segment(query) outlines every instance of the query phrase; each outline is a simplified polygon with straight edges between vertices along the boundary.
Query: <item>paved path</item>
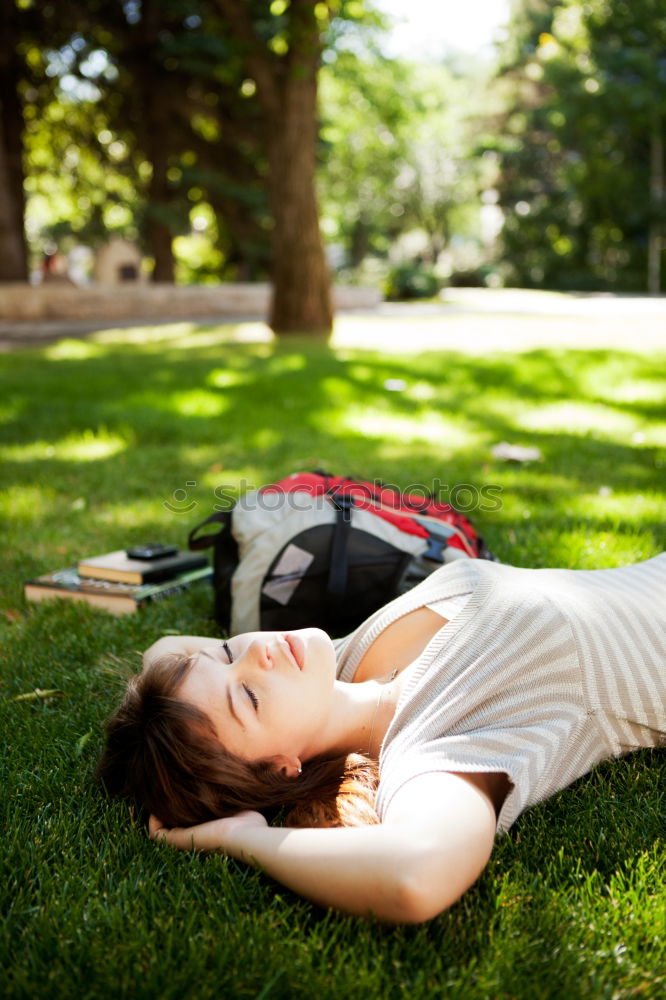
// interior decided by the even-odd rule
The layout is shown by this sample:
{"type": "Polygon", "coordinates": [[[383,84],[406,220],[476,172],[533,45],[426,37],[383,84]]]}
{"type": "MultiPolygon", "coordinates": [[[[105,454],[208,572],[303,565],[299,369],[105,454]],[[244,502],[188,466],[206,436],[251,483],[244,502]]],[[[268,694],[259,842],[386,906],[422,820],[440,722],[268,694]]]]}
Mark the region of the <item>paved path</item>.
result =
{"type": "Polygon", "coordinates": [[[386,303],[373,313],[339,316],[334,337],[335,346],[378,347],[386,351],[455,350],[476,354],[499,350],[516,351],[545,347],[626,349],[631,351],[666,352],[666,297],[595,295],[580,295],[509,289],[449,289],[443,303],[386,303]]]}
{"type": "MultiPolygon", "coordinates": [[[[400,352],[431,350],[457,350],[476,355],[500,350],[517,351],[540,347],[607,348],[666,353],[666,296],[651,298],[646,296],[582,295],[508,289],[449,289],[441,303],[386,303],[375,310],[339,313],[332,342],[335,347],[355,347],[400,352]]],[[[92,324],[86,321],[64,321],[37,323],[0,323],[0,351],[9,351],[28,346],[41,346],[67,337],[82,338],[107,330],[138,326],[158,326],[170,320],[149,322],[144,319],[125,323],[112,322],[92,324]]],[[[269,340],[272,336],[260,317],[227,317],[191,320],[192,324],[209,328],[218,324],[236,327],[234,338],[247,341],[269,340]]]]}

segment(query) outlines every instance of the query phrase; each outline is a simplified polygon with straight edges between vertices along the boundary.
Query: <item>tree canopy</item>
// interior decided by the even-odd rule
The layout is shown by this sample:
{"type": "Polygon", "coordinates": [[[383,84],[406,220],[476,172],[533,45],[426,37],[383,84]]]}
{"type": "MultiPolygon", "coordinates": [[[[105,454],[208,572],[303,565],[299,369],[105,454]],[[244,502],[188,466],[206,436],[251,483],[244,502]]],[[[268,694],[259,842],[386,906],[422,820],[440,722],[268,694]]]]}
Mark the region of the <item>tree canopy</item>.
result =
{"type": "Polygon", "coordinates": [[[516,6],[500,78],[503,85],[505,110],[494,124],[494,144],[501,154],[501,203],[505,213],[503,240],[508,280],[521,285],[584,289],[659,290],[659,267],[663,250],[661,239],[664,217],[664,138],[666,130],[666,5],[660,0],[599,0],[550,2],[525,0],[516,6]]]}
{"type": "Polygon", "coordinates": [[[0,54],[0,281],[28,279],[28,254],[79,243],[95,247],[116,233],[138,241],[152,264],[153,281],[274,280],[273,324],[278,331],[330,328],[329,266],[325,255],[349,277],[367,273],[367,260],[394,260],[400,246],[423,266],[464,271],[463,245],[479,280],[568,289],[660,290],[665,245],[666,9],[663,0],[516,0],[492,83],[490,67],[452,57],[425,64],[387,57],[381,45],[385,23],[368,0],[74,0],[67,3],[8,0],[0,14],[5,43],[0,54]],[[484,206],[498,201],[504,228],[496,247],[483,235],[484,206]]]}

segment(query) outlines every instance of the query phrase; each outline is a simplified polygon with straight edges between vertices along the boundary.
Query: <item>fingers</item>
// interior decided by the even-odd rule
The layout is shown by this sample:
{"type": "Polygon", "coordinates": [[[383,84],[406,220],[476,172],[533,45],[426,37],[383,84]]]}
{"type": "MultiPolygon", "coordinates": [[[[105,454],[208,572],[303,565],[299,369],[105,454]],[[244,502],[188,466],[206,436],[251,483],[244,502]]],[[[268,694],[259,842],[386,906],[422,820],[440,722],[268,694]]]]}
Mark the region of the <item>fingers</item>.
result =
{"type": "Polygon", "coordinates": [[[148,823],[149,834],[152,839],[157,839],[158,834],[162,833],[166,834],[166,829],[158,818],[151,814],[149,818],[149,825],[148,823]]]}
{"type": "Polygon", "coordinates": [[[179,828],[181,827],[168,828],[162,825],[161,820],[152,814],[149,818],[149,832],[150,838],[159,843],[164,843],[182,850],[193,850],[197,848],[194,841],[194,830],[197,828],[179,828]]]}
{"type": "Polygon", "coordinates": [[[179,827],[170,829],[164,826],[160,820],[152,814],[149,819],[149,836],[153,841],[169,844],[173,846],[182,846],[178,841],[178,835],[182,833],[179,827]]]}

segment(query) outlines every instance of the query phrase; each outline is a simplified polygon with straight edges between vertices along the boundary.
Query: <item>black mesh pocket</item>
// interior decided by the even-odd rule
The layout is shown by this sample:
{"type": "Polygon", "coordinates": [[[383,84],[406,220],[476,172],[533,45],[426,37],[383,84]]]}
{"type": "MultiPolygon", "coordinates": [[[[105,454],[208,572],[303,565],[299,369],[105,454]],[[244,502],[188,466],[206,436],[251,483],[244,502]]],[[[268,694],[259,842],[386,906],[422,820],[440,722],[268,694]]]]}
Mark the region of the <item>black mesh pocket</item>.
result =
{"type": "Polygon", "coordinates": [[[333,637],[348,634],[378,608],[396,596],[396,586],[411,559],[410,554],[371,534],[351,527],[347,544],[348,573],[344,593],[334,598],[329,594],[330,556],[335,525],[327,524],[310,528],[293,537],[274,559],[262,584],[260,603],[261,630],[286,630],[314,626],[325,628],[333,637]]]}

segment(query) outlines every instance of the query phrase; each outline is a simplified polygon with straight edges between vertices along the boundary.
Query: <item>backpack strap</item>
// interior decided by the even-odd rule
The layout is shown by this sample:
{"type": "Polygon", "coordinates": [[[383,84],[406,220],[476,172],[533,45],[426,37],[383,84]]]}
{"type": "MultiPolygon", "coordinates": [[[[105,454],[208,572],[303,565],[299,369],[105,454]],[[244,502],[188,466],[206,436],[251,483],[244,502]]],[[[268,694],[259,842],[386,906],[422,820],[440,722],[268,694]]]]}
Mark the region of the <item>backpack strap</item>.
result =
{"type": "Polygon", "coordinates": [[[189,550],[199,550],[214,547],[213,557],[215,604],[215,616],[223,632],[229,632],[232,606],[231,587],[232,576],[239,562],[238,545],[231,530],[232,518],[232,510],[215,512],[189,532],[188,544],[189,550]],[[196,537],[196,533],[204,526],[216,523],[222,525],[219,531],[196,537]]]}
{"type": "Polygon", "coordinates": [[[329,498],[337,510],[331,546],[329,574],[327,586],[327,593],[334,602],[339,603],[344,599],[347,586],[348,572],[348,542],[351,525],[351,510],[354,505],[353,497],[339,494],[330,494],[329,498]]]}
{"type": "Polygon", "coordinates": [[[326,626],[330,631],[334,630],[342,612],[347,592],[349,567],[348,547],[351,525],[351,511],[354,504],[354,499],[351,495],[339,494],[332,491],[327,495],[336,509],[336,518],[331,543],[327,589],[326,626]]]}
{"type": "Polygon", "coordinates": [[[216,511],[190,531],[188,537],[188,549],[197,551],[208,548],[218,544],[221,534],[227,534],[231,537],[231,510],[216,511]],[[199,530],[205,526],[212,523],[221,523],[223,527],[218,531],[196,538],[194,537],[199,530]]]}

